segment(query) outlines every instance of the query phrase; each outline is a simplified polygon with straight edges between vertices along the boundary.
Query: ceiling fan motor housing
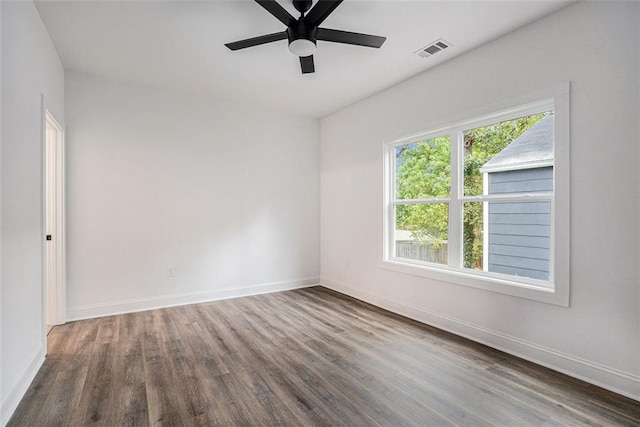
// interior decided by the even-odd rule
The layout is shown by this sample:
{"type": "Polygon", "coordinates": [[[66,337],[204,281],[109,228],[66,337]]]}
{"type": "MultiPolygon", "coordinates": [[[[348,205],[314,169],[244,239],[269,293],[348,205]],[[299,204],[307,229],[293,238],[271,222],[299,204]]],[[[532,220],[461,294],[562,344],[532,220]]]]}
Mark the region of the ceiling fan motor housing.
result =
{"type": "Polygon", "coordinates": [[[316,49],[317,36],[318,28],[310,25],[301,17],[292,25],[287,28],[287,33],[290,51],[295,55],[305,57],[313,54],[316,49]]]}

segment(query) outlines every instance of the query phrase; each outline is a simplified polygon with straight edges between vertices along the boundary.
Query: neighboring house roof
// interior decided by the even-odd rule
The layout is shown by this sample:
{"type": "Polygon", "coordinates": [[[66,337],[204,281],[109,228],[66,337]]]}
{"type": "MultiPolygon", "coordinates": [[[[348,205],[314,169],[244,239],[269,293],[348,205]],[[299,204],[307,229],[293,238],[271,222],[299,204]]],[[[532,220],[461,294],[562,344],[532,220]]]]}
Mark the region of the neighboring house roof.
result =
{"type": "Polygon", "coordinates": [[[547,115],[541,119],[534,125],[497,154],[480,168],[480,172],[484,173],[549,166],[553,166],[553,139],[554,119],[554,115],[547,115]]]}

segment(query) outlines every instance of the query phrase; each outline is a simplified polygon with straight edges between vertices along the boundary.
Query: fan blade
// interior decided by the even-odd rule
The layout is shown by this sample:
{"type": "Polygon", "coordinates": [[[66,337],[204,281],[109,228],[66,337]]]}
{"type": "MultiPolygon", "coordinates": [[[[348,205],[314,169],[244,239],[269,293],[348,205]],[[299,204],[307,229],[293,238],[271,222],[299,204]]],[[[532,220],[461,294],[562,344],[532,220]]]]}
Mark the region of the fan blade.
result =
{"type": "Polygon", "coordinates": [[[386,40],[386,37],[364,34],[345,31],[322,28],[318,28],[316,39],[318,40],[341,43],[376,48],[380,48],[386,40]]]}
{"type": "Polygon", "coordinates": [[[274,0],[254,0],[259,4],[271,14],[275,17],[281,22],[288,27],[292,25],[296,22],[296,19],[288,12],[278,3],[274,0]]]}
{"type": "Polygon", "coordinates": [[[311,56],[304,57],[300,57],[301,70],[303,74],[312,73],[316,72],[315,71],[313,55],[309,55],[311,56]]]}
{"type": "Polygon", "coordinates": [[[317,27],[341,4],[343,0],[319,0],[316,4],[308,13],[304,18],[304,20],[313,26],[317,27]]]}
{"type": "Polygon", "coordinates": [[[285,39],[287,39],[287,31],[282,32],[269,34],[225,44],[229,49],[233,51],[246,48],[268,43],[285,39]]]}

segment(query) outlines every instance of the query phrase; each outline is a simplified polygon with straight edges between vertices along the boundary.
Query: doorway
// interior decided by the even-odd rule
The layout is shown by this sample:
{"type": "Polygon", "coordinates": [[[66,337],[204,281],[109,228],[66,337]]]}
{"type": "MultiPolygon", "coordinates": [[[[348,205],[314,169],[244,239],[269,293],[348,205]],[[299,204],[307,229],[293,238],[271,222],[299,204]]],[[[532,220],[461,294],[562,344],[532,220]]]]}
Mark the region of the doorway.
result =
{"type": "Polygon", "coordinates": [[[66,314],[65,299],[65,217],[64,208],[65,204],[64,183],[64,133],[63,129],[50,112],[45,109],[44,120],[44,226],[45,233],[44,252],[44,313],[46,333],[47,335],[53,326],[65,323],[66,314]]]}

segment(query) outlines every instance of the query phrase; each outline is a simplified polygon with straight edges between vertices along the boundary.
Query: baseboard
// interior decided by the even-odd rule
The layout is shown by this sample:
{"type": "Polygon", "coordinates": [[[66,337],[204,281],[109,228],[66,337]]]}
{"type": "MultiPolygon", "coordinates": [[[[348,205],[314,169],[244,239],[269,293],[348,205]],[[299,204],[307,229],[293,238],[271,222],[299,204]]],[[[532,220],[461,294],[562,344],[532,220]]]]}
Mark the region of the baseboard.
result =
{"type": "Polygon", "coordinates": [[[225,288],[205,291],[158,296],[105,303],[69,307],[67,311],[67,321],[72,321],[155,309],[234,298],[308,287],[317,285],[319,281],[317,277],[296,280],[253,285],[240,288],[225,288]]]}
{"type": "Polygon", "coordinates": [[[480,343],[595,385],[638,401],[640,401],[640,376],[618,370],[546,347],[512,336],[437,313],[400,301],[370,293],[330,279],[322,278],[320,285],[379,307],[480,343]]]}
{"type": "Polygon", "coordinates": [[[9,421],[15,410],[28,389],[43,363],[45,359],[45,348],[43,343],[32,359],[18,377],[14,384],[8,387],[8,392],[4,395],[1,403],[0,418],[0,426],[5,426],[9,421]]]}

